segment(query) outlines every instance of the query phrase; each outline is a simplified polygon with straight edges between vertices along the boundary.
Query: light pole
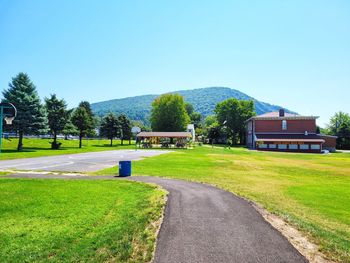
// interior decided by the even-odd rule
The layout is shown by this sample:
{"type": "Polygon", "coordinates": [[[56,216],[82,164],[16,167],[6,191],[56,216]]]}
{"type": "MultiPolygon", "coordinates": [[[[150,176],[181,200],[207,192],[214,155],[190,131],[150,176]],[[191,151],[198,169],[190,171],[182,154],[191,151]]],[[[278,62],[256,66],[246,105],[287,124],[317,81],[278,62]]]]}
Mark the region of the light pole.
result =
{"type": "Polygon", "coordinates": [[[13,120],[16,116],[17,115],[17,111],[14,105],[10,103],[5,102],[1,102],[3,103],[0,103],[0,152],[1,154],[2,144],[3,125],[3,121],[4,119],[7,125],[11,125],[13,120]]]}
{"type": "MultiPolygon", "coordinates": [[[[226,126],[227,122],[227,118],[223,123],[223,128],[225,129],[226,137],[226,144],[228,144],[229,146],[228,146],[230,150],[230,143],[229,145],[228,139],[227,130],[227,124],[226,126]]],[[[226,149],[226,145],[225,145],[224,149],[226,149]]]]}

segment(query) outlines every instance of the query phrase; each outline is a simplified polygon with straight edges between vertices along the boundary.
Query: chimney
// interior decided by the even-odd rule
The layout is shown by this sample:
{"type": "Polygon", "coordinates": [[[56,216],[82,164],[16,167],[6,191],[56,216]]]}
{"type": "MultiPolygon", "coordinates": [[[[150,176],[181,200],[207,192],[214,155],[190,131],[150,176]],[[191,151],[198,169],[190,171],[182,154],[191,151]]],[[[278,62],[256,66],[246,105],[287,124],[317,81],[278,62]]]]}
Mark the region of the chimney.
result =
{"type": "Polygon", "coordinates": [[[284,117],[285,115],[285,110],[281,108],[279,111],[279,117],[284,117]]]}

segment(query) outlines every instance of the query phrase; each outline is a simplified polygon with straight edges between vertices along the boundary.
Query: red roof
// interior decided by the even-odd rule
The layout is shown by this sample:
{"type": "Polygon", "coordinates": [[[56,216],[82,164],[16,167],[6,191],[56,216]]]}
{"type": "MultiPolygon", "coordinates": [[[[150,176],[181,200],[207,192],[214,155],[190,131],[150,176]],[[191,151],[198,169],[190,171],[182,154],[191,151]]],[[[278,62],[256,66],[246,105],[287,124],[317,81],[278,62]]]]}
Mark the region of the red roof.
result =
{"type": "MultiPolygon", "coordinates": [[[[273,112],[270,112],[256,116],[255,118],[270,117],[280,117],[279,114],[279,112],[277,111],[273,112]]],[[[295,117],[300,115],[295,114],[285,113],[285,117],[295,117]]]]}
{"type": "Polygon", "coordinates": [[[192,137],[192,134],[189,132],[139,132],[141,133],[137,134],[137,137],[149,138],[153,137],[166,138],[188,138],[192,137]]]}
{"type": "Polygon", "coordinates": [[[251,118],[247,120],[247,122],[251,120],[291,120],[313,120],[319,118],[316,116],[303,116],[295,114],[285,113],[286,114],[282,117],[279,116],[279,112],[277,111],[275,112],[271,112],[256,116],[252,117],[251,118]]]}

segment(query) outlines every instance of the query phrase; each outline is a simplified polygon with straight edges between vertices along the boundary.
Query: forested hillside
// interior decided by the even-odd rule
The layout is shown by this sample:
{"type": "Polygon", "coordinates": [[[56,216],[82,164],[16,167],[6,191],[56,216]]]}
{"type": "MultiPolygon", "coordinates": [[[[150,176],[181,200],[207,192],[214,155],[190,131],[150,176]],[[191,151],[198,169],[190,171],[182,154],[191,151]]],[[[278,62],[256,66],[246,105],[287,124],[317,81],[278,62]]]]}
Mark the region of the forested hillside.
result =
{"type": "MultiPolygon", "coordinates": [[[[183,96],[187,102],[191,103],[194,107],[195,111],[200,112],[204,117],[212,114],[217,103],[229,98],[235,98],[244,100],[248,100],[250,99],[254,101],[257,114],[260,114],[278,110],[280,106],[273,105],[259,101],[237,90],[224,87],[212,87],[208,88],[205,88],[189,90],[183,90],[172,92],[170,93],[178,93],[183,96]]],[[[91,105],[95,114],[102,116],[109,112],[113,112],[117,114],[124,113],[132,120],[139,120],[147,124],[149,123],[149,119],[152,101],[159,95],[145,95],[139,96],[112,100],[95,103],[91,105]]]]}

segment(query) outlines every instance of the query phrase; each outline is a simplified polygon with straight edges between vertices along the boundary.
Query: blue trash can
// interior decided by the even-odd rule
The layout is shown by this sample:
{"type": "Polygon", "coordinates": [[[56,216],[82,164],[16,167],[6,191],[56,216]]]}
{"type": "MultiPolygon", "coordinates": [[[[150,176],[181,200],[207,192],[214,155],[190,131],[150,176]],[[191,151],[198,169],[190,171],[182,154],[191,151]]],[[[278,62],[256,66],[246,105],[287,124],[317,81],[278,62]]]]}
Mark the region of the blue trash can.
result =
{"type": "Polygon", "coordinates": [[[119,161],[119,176],[123,177],[127,176],[131,176],[131,161],[119,161]]]}

